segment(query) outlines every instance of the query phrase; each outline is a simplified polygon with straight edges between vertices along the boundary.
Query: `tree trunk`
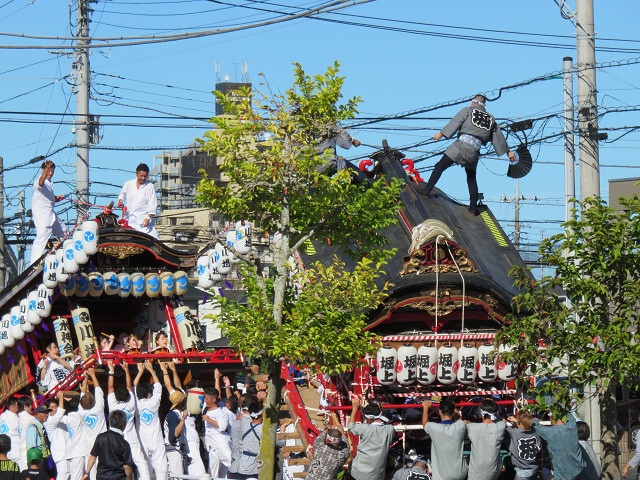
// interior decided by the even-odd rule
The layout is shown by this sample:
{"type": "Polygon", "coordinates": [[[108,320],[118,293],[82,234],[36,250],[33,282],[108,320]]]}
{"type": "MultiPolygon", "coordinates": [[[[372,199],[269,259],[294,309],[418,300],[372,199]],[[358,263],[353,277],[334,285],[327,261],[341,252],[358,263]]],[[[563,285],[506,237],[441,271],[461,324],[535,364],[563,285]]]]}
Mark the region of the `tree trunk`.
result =
{"type": "MultiPolygon", "coordinates": [[[[600,406],[601,422],[601,430],[600,434],[601,448],[602,480],[620,480],[620,472],[618,463],[616,430],[617,422],[616,393],[617,382],[611,380],[607,382],[605,378],[597,380],[597,389],[600,406]]],[[[597,432],[593,435],[597,438],[597,432]]]]}
{"type": "Polygon", "coordinates": [[[270,363],[269,371],[268,392],[263,419],[263,426],[259,457],[262,462],[262,466],[259,472],[259,480],[272,480],[275,478],[276,448],[277,430],[279,425],[279,414],[281,393],[284,383],[281,378],[280,370],[281,364],[280,360],[273,359],[270,363]]]}

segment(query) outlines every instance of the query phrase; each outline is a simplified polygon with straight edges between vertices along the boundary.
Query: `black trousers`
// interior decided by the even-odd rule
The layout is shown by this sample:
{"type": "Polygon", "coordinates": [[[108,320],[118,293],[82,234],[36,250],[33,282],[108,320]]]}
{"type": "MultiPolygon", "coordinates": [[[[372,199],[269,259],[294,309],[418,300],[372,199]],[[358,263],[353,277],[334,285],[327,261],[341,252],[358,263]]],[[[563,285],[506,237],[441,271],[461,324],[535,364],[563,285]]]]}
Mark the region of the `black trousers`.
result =
{"type": "MultiPolygon", "coordinates": [[[[436,184],[445,170],[456,163],[446,155],[443,156],[435,166],[427,183],[425,189],[428,193],[433,189],[436,184]]],[[[470,208],[474,209],[477,205],[478,197],[478,187],[476,177],[476,169],[465,168],[467,178],[467,182],[470,198],[470,208]]]]}

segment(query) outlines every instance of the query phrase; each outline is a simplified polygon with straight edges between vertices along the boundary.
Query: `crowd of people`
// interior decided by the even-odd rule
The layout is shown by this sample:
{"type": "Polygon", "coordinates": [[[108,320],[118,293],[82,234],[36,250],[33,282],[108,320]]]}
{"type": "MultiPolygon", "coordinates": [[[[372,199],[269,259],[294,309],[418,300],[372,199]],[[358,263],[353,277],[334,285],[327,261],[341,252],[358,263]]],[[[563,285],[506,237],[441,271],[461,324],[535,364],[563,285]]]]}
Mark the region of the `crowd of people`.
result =
{"type": "Polygon", "coordinates": [[[215,370],[214,386],[204,388],[204,404],[200,408],[198,399],[187,409],[188,392],[183,387],[173,361],[158,363],[162,380],[149,361],[131,367],[123,362],[125,386],[115,387],[116,367],[111,361],[107,363],[106,396],[94,369],[89,369],[81,385],[79,397],[63,392],[34,409],[33,399],[29,397],[10,397],[0,418],[0,480],[13,480],[13,474],[34,480],[53,478],[57,480],[120,480],[137,478],[141,480],[166,480],[170,474],[244,479],[257,477],[259,467],[258,456],[262,426],[263,404],[267,394],[250,381],[242,392],[232,387],[229,378],[215,370]],[[128,370],[137,368],[135,374],[128,370]],[[169,403],[167,412],[166,397],[169,403]]]}

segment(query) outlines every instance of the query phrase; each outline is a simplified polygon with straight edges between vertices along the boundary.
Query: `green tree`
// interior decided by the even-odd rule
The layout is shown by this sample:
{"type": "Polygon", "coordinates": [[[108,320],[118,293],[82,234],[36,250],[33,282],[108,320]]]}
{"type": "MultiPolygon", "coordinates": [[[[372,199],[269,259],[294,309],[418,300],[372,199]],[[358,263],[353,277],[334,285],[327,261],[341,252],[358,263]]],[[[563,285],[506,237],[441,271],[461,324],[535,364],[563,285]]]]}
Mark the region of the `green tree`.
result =
{"type": "Polygon", "coordinates": [[[261,452],[263,464],[260,479],[273,479],[273,462],[280,389],[280,363],[282,359],[331,372],[343,371],[372,349],[369,336],[362,331],[368,309],[375,307],[384,298],[387,285],[376,287],[380,267],[393,253],[385,249],[387,242],[381,231],[396,221],[397,199],[401,187],[398,183],[379,180],[370,185],[354,181],[351,171],[343,170],[331,175],[317,172],[332,158],[332,152],[318,152],[318,143],[339,133],[339,123],[354,117],[360,98],[353,98],[341,103],[344,78],[338,75],[338,62],[323,74],[308,76],[299,64],[295,64],[293,86],[283,94],[238,91],[227,97],[216,93],[228,116],[211,119],[217,128],[204,134],[203,145],[206,151],[223,160],[221,170],[229,182],[222,185],[206,178],[199,185],[198,201],[231,220],[248,220],[265,232],[277,235],[270,247],[273,260],[268,278],[264,278],[262,259],[256,250],[246,255],[234,252],[242,261],[242,282],[247,295],[247,306],[220,298],[222,330],[244,354],[268,359],[270,381],[261,452]],[[311,240],[329,244],[348,256],[355,267],[348,269],[336,256],[329,266],[318,263],[303,271],[296,266],[295,251],[305,251],[311,240]],[[257,142],[257,134],[265,134],[266,141],[257,142]]]}
{"type": "MultiPolygon", "coordinates": [[[[496,342],[512,345],[513,351],[505,357],[519,362],[527,373],[549,381],[528,391],[539,403],[531,407],[540,411],[551,411],[555,419],[566,417],[568,406],[582,396],[576,392],[582,388],[596,396],[599,401],[602,427],[600,435],[604,478],[617,480],[619,476],[616,449],[616,387],[620,385],[636,388],[640,366],[640,346],[638,331],[638,319],[640,312],[640,263],[638,255],[640,246],[640,200],[635,196],[631,199],[620,199],[625,211],[618,214],[601,199],[587,199],[564,226],[565,231],[546,240],[540,246],[541,261],[549,265],[554,274],[535,282],[525,269],[516,268],[513,272],[521,292],[514,300],[514,312],[509,319],[510,325],[496,337],[496,342]],[[566,290],[567,302],[560,301],[558,291],[566,290]]],[[[529,379],[522,379],[525,389],[529,379]]]]}

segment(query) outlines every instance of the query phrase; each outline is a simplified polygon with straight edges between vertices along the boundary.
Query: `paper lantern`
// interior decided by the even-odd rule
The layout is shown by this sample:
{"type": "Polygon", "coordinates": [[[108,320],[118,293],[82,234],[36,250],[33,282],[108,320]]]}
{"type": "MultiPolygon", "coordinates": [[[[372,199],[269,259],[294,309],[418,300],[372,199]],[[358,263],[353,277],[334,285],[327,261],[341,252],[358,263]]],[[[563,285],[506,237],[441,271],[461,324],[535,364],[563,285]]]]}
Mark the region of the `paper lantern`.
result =
{"type": "Polygon", "coordinates": [[[444,385],[453,384],[457,377],[457,373],[459,365],[458,362],[458,352],[456,347],[451,345],[440,346],[438,350],[438,362],[437,377],[439,382],[444,385]]]}
{"type": "Polygon", "coordinates": [[[73,239],[66,239],[63,244],[63,263],[65,271],[69,274],[76,273],[79,268],[78,264],[75,259],[75,251],[73,239]]]}
{"type": "Polygon", "coordinates": [[[4,314],[0,322],[0,342],[4,347],[9,348],[15,346],[15,339],[10,335],[10,331],[11,321],[10,314],[4,314]]]}
{"type": "Polygon", "coordinates": [[[187,395],[187,409],[191,415],[197,415],[201,414],[203,409],[204,403],[204,390],[199,387],[195,387],[188,390],[187,395]]]}
{"type": "Polygon", "coordinates": [[[69,273],[65,270],[64,265],[64,253],[62,248],[59,248],[55,253],[57,262],[56,271],[56,278],[58,283],[62,283],[69,277],[69,273]]]}
{"type": "Polygon", "coordinates": [[[507,362],[502,358],[502,354],[513,351],[511,346],[500,345],[498,351],[498,376],[501,381],[508,381],[515,380],[517,374],[518,366],[517,362],[507,362]]]}
{"type": "Polygon", "coordinates": [[[87,221],[82,223],[83,240],[84,250],[87,255],[93,255],[98,252],[98,222],[91,220],[87,221]]]}
{"type": "Polygon", "coordinates": [[[132,292],[131,292],[134,297],[140,297],[144,295],[145,291],[145,286],[146,288],[144,274],[140,272],[136,272],[131,274],[132,288],[132,292]]]}
{"type": "Polygon", "coordinates": [[[28,293],[27,298],[28,303],[27,320],[30,323],[35,326],[40,323],[42,319],[37,312],[38,292],[35,290],[28,293]]]}
{"type": "Polygon", "coordinates": [[[58,284],[56,272],[57,264],[56,254],[48,254],[45,258],[43,266],[43,283],[49,288],[54,288],[58,284]]]}
{"type": "Polygon", "coordinates": [[[224,275],[230,273],[232,268],[231,263],[231,259],[230,252],[227,246],[217,243],[214,250],[214,264],[218,266],[219,274],[224,275]]]}
{"type": "Polygon", "coordinates": [[[252,228],[250,222],[237,222],[236,225],[235,239],[234,244],[237,251],[242,254],[246,254],[250,252],[252,247],[252,228]]]}
{"type": "Polygon", "coordinates": [[[89,288],[88,292],[91,297],[97,297],[101,296],[104,291],[104,280],[102,274],[99,272],[91,272],[88,276],[89,284],[89,288]]]}
{"type": "Polygon", "coordinates": [[[64,297],[70,297],[74,295],[75,294],[76,286],[76,280],[74,276],[70,276],[65,282],[60,285],[60,291],[64,297]]]}
{"type": "Polygon", "coordinates": [[[160,282],[160,292],[161,296],[166,297],[170,297],[174,295],[175,291],[176,283],[172,273],[170,272],[164,272],[159,276],[160,282]]]}
{"type": "Polygon", "coordinates": [[[84,265],[88,260],[88,256],[84,249],[83,234],[82,230],[76,229],[73,233],[72,237],[74,250],[74,259],[78,265],[84,265]]]}
{"type": "Polygon", "coordinates": [[[210,257],[209,269],[210,277],[213,281],[221,281],[223,278],[222,274],[221,274],[219,269],[220,265],[221,262],[216,262],[212,261],[212,258],[210,257]]]}
{"type": "Polygon", "coordinates": [[[377,353],[377,362],[378,368],[376,376],[379,383],[383,385],[390,385],[394,383],[396,379],[396,363],[398,357],[397,352],[393,347],[382,346],[377,353]]]}
{"type": "Polygon", "coordinates": [[[9,334],[16,340],[20,340],[24,338],[25,332],[22,330],[20,322],[20,310],[19,306],[15,306],[10,309],[10,329],[9,334]]]}
{"type": "Polygon", "coordinates": [[[28,298],[25,298],[20,301],[19,305],[20,319],[20,324],[23,331],[27,333],[32,332],[35,326],[29,322],[27,318],[28,314],[29,306],[29,302],[28,298]]]}
{"type": "Polygon", "coordinates": [[[158,331],[162,329],[167,324],[167,319],[163,302],[154,299],[149,302],[148,314],[149,318],[149,324],[148,328],[154,331],[158,331]]]}
{"type": "Polygon", "coordinates": [[[90,356],[94,354],[96,350],[95,345],[95,336],[88,308],[78,308],[71,311],[74,326],[79,345],[81,356],[83,360],[87,360],[90,356]]]}
{"type": "Polygon", "coordinates": [[[405,385],[409,385],[415,382],[417,373],[417,350],[414,346],[408,345],[399,346],[397,353],[396,378],[399,383],[405,385]]]}
{"type": "Polygon", "coordinates": [[[127,298],[131,293],[132,289],[132,285],[131,276],[127,273],[119,273],[118,276],[118,280],[120,287],[118,291],[118,295],[123,298],[127,298]]]}
{"type": "Polygon", "coordinates": [[[69,327],[68,319],[64,318],[55,318],[53,321],[55,335],[61,358],[73,358],[73,347],[72,338],[69,327]]]}
{"type": "Polygon", "coordinates": [[[496,380],[498,373],[497,357],[494,345],[482,345],[478,347],[479,366],[478,375],[479,380],[486,382],[492,382],[496,380]]]}
{"type": "Polygon", "coordinates": [[[214,283],[211,277],[209,267],[209,258],[207,255],[203,255],[197,258],[196,268],[198,279],[198,286],[204,289],[208,289],[212,287],[214,283]]]}
{"type": "Polygon", "coordinates": [[[435,346],[426,345],[420,347],[417,352],[417,380],[420,384],[427,385],[432,383],[435,381],[437,373],[437,350],[435,346]]]}
{"type": "Polygon", "coordinates": [[[182,271],[178,271],[173,274],[176,284],[175,290],[175,294],[180,296],[187,293],[189,284],[188,280],[188,276],[186,272],[182,271]]]}
{"type": "Polygon", "coordinates": [[[88,276],[81,273],[75,276],[75,295],[79,297],[85,297],[89,294],[90,284],[88,276]]]}
{"type": "MultiPolygon", "coordinates": [[[[236,240],[236,231],[234,230],[229,230],[226,234],[226,241],[228,246],[233,248],[233,249],[237,250],[235,242],[236,240]]],[[[233,252],[232,251],[231,258],[231,264],[235,264],[240,262],[240,258],[233,254],[233,252]]]]}
{"type": "Polygon", "coordinates": [[[457,377],[458,381],[463,384],[472,384],[475,380],[478,367],[478,350],[472,346],[461,346],[458,350],[459,370],[458,368],[457,377]]]}
{"type": "Polygon", "coordinates": [[[37,295],[36,312],[41,318],[45,318],[49,316],[51,312],[51,298],[50,298],[53,294],[53,290],[49,289],[43,284],[38,286],[37,295]]]}
{"type": "Polygon", "coordinates": [[[136,318],[136,321],[139,326],[146,330],[150,328],[150,320],[149,307],[145,306],[136,318]]]}
{"type": "Polygon", "coordinates": [[[153,272],[145,275],[145,291],[146,295],[150,298],[154,298],[160,295],[160,282],[159,275],[153,272]]]}
{"type": "Polygon", "coordinates": [[[182,306],[174,309],[174,314],[183,350],[189,350],[204,351],[204,345],[200,325],[197,319],[192,314],[187,306],[182,306]]]}
{"type": "Polygon", "coordinates": [[[115,295],[119,293],[120,288],[120,284],[118,275],[114,272],[107,272],[103,274],[104,286],[104,292],[108,295],[115,295]]]}

